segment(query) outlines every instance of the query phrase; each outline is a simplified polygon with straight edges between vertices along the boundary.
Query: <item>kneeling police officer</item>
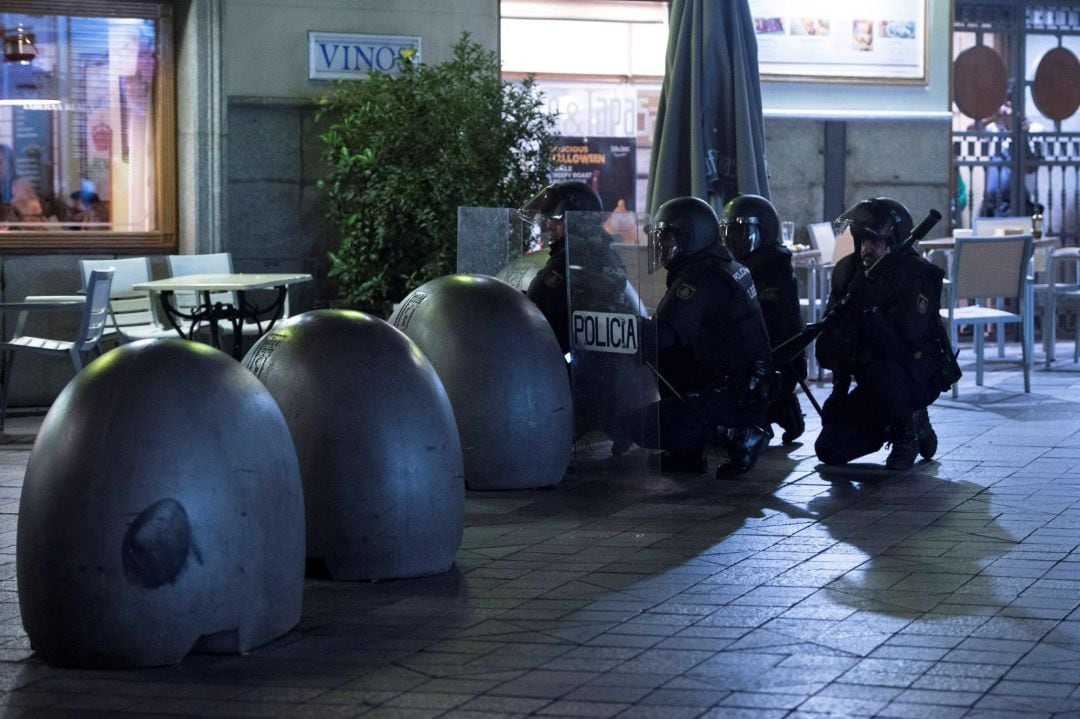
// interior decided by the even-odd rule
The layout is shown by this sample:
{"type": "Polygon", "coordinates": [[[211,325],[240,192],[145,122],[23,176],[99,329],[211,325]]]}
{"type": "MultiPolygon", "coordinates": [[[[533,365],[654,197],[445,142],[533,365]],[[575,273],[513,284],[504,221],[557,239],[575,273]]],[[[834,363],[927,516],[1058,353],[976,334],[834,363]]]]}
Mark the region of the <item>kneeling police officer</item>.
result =
{"type": "Polygon", "coordinates": [[[941,392],[940,378],[946,358],[939,309],[944,272],[910,249],[890,258],[885,270],[871,282],[864,272],[883,256],[893,252],[913,230],[913,220],[903,204],[888,198],[872,198],[857,203],[834,221],[833,228],[838,235],[850,230],[856,251],[836,263],[826,315],[846,296],[848,304],[835,323],[817,338],[816,355],[820,363],[833,372],[833,389],[822,409],[822,429],[815,446],[818,458],[826,464],[843,464],[892,443],[886,463],[887,469],[902,470],[913,467],[917,454],[928,460],[936,453],[937,440],[926,409],[941,392]]]}
{"type": "MultiPolygon", "coordinates": [[[[802,317],[791,251],[779,242],[780,223],[778,214],[770,201],[759,195],[743,194],[735,197],[725,205],[720,221],[721,239],[737,261],[750,270],[771,342],[775,346],[803,331],[805,326],[802,317]]],[[[795,392],[797,384],[807,376],[806,352],[799,352],[794,358],[778,367],[779,381],[769,405],[766,418],[768,423],[777,423],[784,431],[781,439],[786,445],[804,434],[805,424],[800,404],[795,392]]]]}
{"type": "Polygon", "coordinates": [[[773,380],[769,339],[750,272],[736,261],[720,242],[717,216],[709,204],[695,197],[680,197],[664,203],[656,213],[649,231],[651,254],[650,271],[661,265],[667,269],[666,291],[652,319],[642,325],[642,347],[646,357],[657,357],[661,400],[629,414],[623,426],[625,435],[641,446],[665,451],[656,456],[659,468],[702,473],[707,469],[707,447],[714,442],[727,452],[728,462],[717,470],[718,477],[749,472],[771,436],[763,422],[773,380]]]}

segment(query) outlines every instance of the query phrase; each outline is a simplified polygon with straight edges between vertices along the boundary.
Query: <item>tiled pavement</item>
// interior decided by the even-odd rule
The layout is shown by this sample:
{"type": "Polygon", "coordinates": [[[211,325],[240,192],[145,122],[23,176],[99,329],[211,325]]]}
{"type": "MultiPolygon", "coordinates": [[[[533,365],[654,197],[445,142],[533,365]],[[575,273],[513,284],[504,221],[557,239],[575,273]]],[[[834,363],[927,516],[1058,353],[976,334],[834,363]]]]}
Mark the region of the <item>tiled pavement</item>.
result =
{"type": "Polygon", "coordinates": [[[0,446],[0,517],[5,561],[0,576],[0,686],[5,716],[66,717],[155,715],[313,717],[719,717],[1080,717],[1080,396],[1080,367],[1066,362],[1034,374],[1032,395],[1024,395],[1019,372],[992,364],[984,390],[965,377],[959,402],[943,398],[930,411],[942,443],[936,460],[901,474],[887,473],[868,463],[831,471],[818,466],[811,448],[818,425],[813,421],[801,445],[771,447],[749,480],[717,482],[711,475],[650,477],[640,469],[643,454],[632,453],[611,464],[582,463],[554,490],[468,494],[465,538],[453,571],[437,577],[376,583],[308,582],[301,626],[286,636],[244,656],[190,656],[177,666],[135,671],[74,671],[49,668],[33,657],[21,627],[15,586],[14,541],[19,491],[29,445],[0,446]]]}

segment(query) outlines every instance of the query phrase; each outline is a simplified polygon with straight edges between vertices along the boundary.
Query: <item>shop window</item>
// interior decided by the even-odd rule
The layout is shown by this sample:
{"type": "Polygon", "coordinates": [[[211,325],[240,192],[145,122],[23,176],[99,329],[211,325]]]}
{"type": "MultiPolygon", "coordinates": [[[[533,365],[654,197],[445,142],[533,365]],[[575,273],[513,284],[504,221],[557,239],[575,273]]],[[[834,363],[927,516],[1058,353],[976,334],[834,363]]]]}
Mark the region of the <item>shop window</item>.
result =
{"type": "Polygon", "coordinates": [[[171,35],[171,5],[136,2],[35,2],[5,2],[0,21],[3,31],[3,62],[0,68],[0,252],[168,251],[175,248],[175,115],[171,35]]]}
{"type": "Polygon", "coordinates": [[[663,76],[668,28],[669,3],[664,0],[500,0],[501,56],[504,78],[514,80],[533,74],[551,112],[556,113],[557,131],[563,139],[561,158],[553,179],[579,179],[591,181],[608,210],[644,210],[654,126],[663,76]]]}

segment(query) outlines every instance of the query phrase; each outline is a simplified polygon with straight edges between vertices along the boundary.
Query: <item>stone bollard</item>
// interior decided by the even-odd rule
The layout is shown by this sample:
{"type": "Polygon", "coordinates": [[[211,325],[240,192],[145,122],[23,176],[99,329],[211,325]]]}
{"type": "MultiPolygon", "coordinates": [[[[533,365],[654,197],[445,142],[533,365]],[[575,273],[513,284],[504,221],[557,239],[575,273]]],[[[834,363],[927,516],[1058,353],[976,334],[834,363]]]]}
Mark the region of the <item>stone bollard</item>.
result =
{"type": "Polygon", "coordinates": [[[343,310],[319,310],[298,315],[278,325],[254,345],[243,362],[268,388],[285,416],[297,450],[305,494],[308,558],[322,562],[335,580],[401,578],[439,573],[450,569],[462,539],[464,520],[464,482],[461,446],[451,405],[438,375],[414,343],[386,322],[359,312],[343,310]]]}
{"type": "Polygon", "coordinates": [[[141,667],[177,663],[191,650],[243,652],[281,636],[299,623],[304,579],[303,497],[296,455],[282,414],[267,390],[233,359],[210,347],[182,340],[156,340],[126,344],[93,361],[68,384],[46,415],[31,453],[22,490],[16,547],[19,600],[23,622],[33,648],[47,664],[89,668],[141,667]]]}
{"type": "Polygon", "coordinates": [[[451,275],[432,280],[406,296],[389,321],[416,342],[438,372],[450,398],[461,437],[467,487],[477,490],[500,490],[553,486],[561,480],[570,459],[573,428],[572,403],[567,369],[556,338],[541,312],[522,292],[495,278],[479,275],[451,275]]]}

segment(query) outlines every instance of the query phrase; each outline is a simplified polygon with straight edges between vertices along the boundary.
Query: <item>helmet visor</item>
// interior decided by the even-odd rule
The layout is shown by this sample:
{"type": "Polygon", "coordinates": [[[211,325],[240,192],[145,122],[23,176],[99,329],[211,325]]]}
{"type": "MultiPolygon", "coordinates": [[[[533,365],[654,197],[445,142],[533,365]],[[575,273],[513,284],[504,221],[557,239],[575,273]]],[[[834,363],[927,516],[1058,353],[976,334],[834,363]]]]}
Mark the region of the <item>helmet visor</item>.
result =
{"type": "Polygon", "coordinates": [[[550,246],[552,242],[561,237],[562,223],[561,217],[555,217],[535,210],[523,209],[518,212],[518,218],[521,224],[520,232],[523,245],[523,252],[527,254],[541,250],[550,246]]]}
{"type": "Polygon", "coordinates": [[[744,258],[760,245],[760,232],[757,217],[735,217],[721,220],[719,228],[721,241],[731,252],[736,259],[740,260],[744,258]]]}
{"type": "Polygon", "coordinates": [[[649,254],[648,272],[652,274],[662,267],[666,268],[672,259],[678,254],[679,246],[678,240],[679,236],[677,229],[663,222],[659,222],[647,227],[649,254]]]}
{"type": "Polygon", "coordinates": [[[845,230],[849,232],[852,239],[859,245],[865,240],[874,241],[883,240],[891,245],[892,234],[881,235],[865,223],[856,218],[847,218],[841,217],[832,223],[834,234],[838,237],[844,234],[845,230]]]}

